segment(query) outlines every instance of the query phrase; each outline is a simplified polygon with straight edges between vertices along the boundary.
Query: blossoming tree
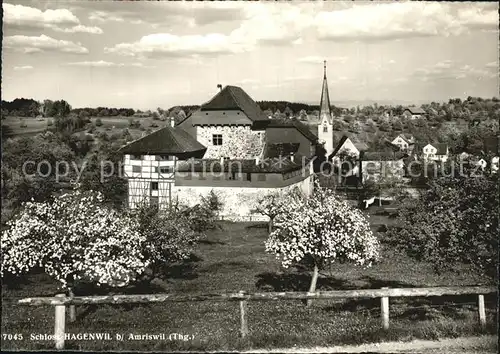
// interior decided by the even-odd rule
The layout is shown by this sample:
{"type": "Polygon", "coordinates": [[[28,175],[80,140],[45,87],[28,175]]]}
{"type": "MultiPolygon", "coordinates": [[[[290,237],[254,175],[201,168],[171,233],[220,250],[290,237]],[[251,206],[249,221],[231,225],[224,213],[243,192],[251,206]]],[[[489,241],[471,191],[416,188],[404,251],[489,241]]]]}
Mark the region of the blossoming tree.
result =
{"type": "MultiPolygon", "coordinates": [[[[266,251],[275,254],[282,261],[282,266],[286,268],[296,263],[306,263],[312,265],[313,271],[309,292],[315,292],[319,269],[333,263],[350,261],[359,265],[370,266],[372,262],[377,260],[379,256],[379,242],[371,231],[367,220],[361,211],[352,207],[344,201],[339,199],[332,191],[316,186],[314,193],[309,197],[294,192],[279,209],[279,213],[274,217],[274,229],[266,242],[266,251]]],[[[308,300],[308,305],[312,302],[308,300]]]]}
{"type": "Polygon", "coordinates": [[[102,193],[90,191],[84,192],[77,190],[46,202],[26,202],[23,209],[15,218],[7,222],[7,229],[2,233],[1,244],[2,257],[1,276],[10,273],[15,275],[28,272],[35,267],[40,267],[71,291],[72,287],[81,281],[93,282],[98,285],[125,286],[143,272],[150,262],[144,255],[146,237],[140,234],[135,220],[104,206],[102,193]]]}

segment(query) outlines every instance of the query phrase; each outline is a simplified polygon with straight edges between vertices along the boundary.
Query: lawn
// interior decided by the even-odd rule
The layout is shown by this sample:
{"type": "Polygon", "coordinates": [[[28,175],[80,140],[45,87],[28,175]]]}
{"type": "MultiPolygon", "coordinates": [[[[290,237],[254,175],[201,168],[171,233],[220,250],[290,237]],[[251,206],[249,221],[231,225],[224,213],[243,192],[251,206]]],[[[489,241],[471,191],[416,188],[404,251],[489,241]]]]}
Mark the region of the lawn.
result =
{"type": "MultiPolygon", "coordinates": [[[[112,335],[175,333],[195,336],[187,341],[178,340],[66,341],[66,348],[77,350],[169,350],[237,350],[250,348],[335,345],[391,340],[430,339],[479,333],[475,297],[464,296],[451,298],[445,297],[437,298],[391,299],[391,327],[388,331],[380,328],[380,300],[330,301],[317,301],[308,309],[301,301],[250,302],[248,319],[250,335],[244,339],[239,338],[239,307],[237,302],[201,302],[119,306],[84,306],[77,308],[77,322],[66,324],[69,333],[106,332],[112,335]]],[[[307,291],[310,274],[295,269],[283,270],[274,256],[265,253],[264,242],[268,236],[264,225],[252,223],[223,223],[222,230],[211,231],[190,260],[167,268],[164,275],[165,287],[139,286],[126,290],[127,293],[152,293],[156,292],[201,293],[221,291],[307,291]]],[[[318,282],[319,290],[392,287],[406,287],[448,285],[472,285],[483,282],[465,268],[454,273],[434,274],[430,265],[417,263],[384,245],[382,261],[368,270],[341,263],[323,273],[318,282]]],[[[21,341],[2,341],[2,350],[27,349],[51,349],[54,345],[51,341],[28,340],[31,333],[53,334],[54,309],[50,307],[21,307],[14,304],[17,299],[30,296],[51,296],[58,292],[56,283],[43,274],[33,274],[14,284],[2,284],[2,333],[22,333],[25,339],[21,341]]],[[[488,326],[487,332],[496,334],[495,299],[486,298],[488,326]]],[[[386,222],[381,215],[377,222],[386,222]]]]}

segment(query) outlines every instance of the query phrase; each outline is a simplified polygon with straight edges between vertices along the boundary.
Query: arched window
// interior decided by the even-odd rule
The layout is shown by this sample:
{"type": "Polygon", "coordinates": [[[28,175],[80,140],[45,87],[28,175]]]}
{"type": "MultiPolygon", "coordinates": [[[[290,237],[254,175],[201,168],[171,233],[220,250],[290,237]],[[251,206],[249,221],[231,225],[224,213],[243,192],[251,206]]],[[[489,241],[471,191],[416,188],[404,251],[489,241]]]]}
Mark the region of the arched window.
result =
{"type": "Polygon", "coordinates": [[[323,132],[328,132],[328,127],[325,122],[323,125],[323,132]]]}

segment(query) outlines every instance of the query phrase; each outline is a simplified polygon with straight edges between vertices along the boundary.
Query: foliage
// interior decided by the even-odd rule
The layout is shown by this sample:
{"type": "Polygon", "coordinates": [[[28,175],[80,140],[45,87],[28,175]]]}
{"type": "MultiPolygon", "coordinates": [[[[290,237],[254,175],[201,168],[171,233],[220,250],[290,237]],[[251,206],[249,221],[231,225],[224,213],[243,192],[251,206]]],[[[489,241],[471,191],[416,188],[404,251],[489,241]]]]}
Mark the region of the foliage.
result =
{"type": "Polygon", "coordinates": [[[360,210],[353,208],[345,201],[339,199],[332,191],[317,186],[312,196],[308,197],[296,192],[291,197],[286,199],[286,204],[280,206],[274,222],[274,229],[266,243],[266,250],[277,255],[281,259],[283,267],[288,267],[303,260],[307,257],[312,259],[312,263],[320,268],[332,263],[351,261],[357,264],[369,266],[374,261],[378,259],[379,245],[378,241],[371,231],[367,220],[360,210]]]}
{"type": "Polygon", "coordinates": [[[95,122],[95,124],[98,128],[99,127],[103,125],[102,119],[101,118],[97,118],[95,122]]]}
{"type": "Polygon", "coordinates": [[[122,286],[128,284],[144,271],[149,262],[143,255],[146,237],[141,235],[134,220],[104,206],[102,194],[90,191],[85,193],[78,190],[71,193],[63,195],[51,202],[29,202],[24,205],[24,209],[13,219],[7,223],[7,229],[2,234],[2,260],[1,275],[8,273],[17,275],[28,272],[35,267],[41,267],[48,274],[62,283],[63,287],[71,287],[82,281],[95,283],[99,285],[122,286]]]}
{"type": "Polygon", "coordinates": [[[190,226],[194,232],[202,233],[208,230],[212,230],[218,227],[217,221],[219,213],[223,209],[223,204],[218,195],[212,190],[211,190],[207,197],[201,197],[201,203],[193,207],[179,207],[180,213],[190,219],[190,226]]]}
{"type": "Polygon", "coordinates": [[[136,212],[135,217],[139,226],[139,233],[144,236],[147,246],[144,250],[144,254],[145,258],[151,261],[151,266],[155,272],[167,263],[183,260],[188,258],[192,252],[193,246],[200,238],[200,234],[193,229],[191,219],[175,208],[158,211],[157,208],[143,205],[136,212]]]}
{"type": "Polygon", "coordinates": [[[455,171],[454,176],[438,178],[430,182],[430,187],[419,200],[407,200],[398,214],[401,227],[390,230],[393,240],[412,257],[418,260],[429,261],[434,265],[436,272],[451,269],[457,264],[465,263],[493,278],[497,277],[498,255],[498,236],[499,232],[498,215],[499,202],[498,187],[498,181],[495,175],[483,174],[472,177],[465,174],[459,175],[459,171],[455,171]]]}

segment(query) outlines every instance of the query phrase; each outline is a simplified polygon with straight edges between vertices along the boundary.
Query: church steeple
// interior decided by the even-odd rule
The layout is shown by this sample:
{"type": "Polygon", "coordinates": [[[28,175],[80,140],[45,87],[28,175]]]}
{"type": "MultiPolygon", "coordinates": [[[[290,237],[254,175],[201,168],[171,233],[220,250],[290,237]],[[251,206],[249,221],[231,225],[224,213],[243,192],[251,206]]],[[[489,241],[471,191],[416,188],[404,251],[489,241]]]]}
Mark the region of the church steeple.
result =
{"type": "Polygon", "coordinates": [[[321,122],[326,115],[327,118],[329,123],[331,124],[332,122],[330,103],[328,88],[326,70],[326,61],[324,61],[324,75],[321,95],[320,108],[320,112],[319,114],[320,120],[321,122]]]}

